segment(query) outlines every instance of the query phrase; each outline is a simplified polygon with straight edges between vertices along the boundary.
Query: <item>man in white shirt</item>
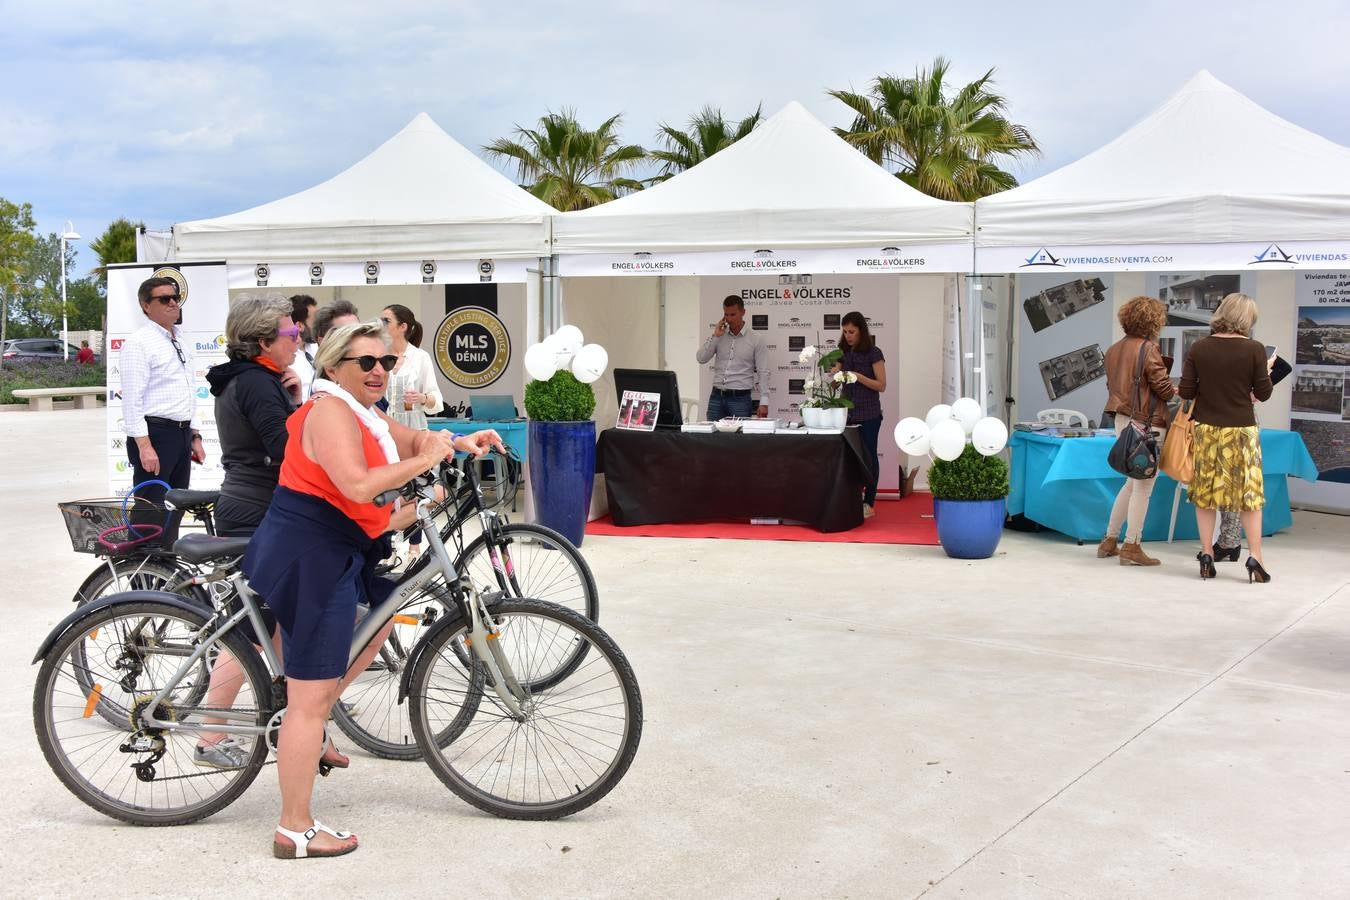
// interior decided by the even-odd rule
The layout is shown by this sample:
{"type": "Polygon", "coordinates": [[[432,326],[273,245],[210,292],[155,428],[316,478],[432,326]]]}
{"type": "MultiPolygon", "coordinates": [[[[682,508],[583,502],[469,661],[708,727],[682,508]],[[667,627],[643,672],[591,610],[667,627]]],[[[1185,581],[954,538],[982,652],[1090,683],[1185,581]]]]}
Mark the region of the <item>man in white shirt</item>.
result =
{"type": "Polygon", "coordinates": [[[713,422],[725,417],[767,417],[769,371],[767,348],[763,337],[746,327],[744,302],[739,296],[729,295],[723,302],[723,316],[695,355],[700,365],[714,359],[714,382],[708,401],[706,418],[713,422]]]}
{"type": "Polygon", "coordinates": [[[318,302],[310,295],[297,294],[289,298],[292,305],[292,322],[301,328],[301,347],[290,367],[299,378],[301,393],[299,402],[303,404],[311,394],[310,387],[315,375],[313,364],[314,355],[317,351],[317,341],[313,335],[311,318],[318,302]]]}
{"type": "MultiPolygon", "coordinates": [[[[138,291],[139,305],[149,321],[122,344],[121,359],[124,429],[127,436],[127,454],[132,467],[134,484],[157,479],[175,488],[188,488],[192,463],[205,461],[196,408],[192,346],[183,340],[177,324],[180,314],[178,283],[168,277],[154,277],[143,282],[138,291]]],[[[165,488],[156,484],[136,492],[136,496],[157,504],[163,503],[165,488]]],[[[169,546],[176,538],[181,513],[174,513],[165,524],[164,543],[169,546]]],[[[161,523],[157,514],[143,512],[132,517],[134,522],[161,523]]]]}

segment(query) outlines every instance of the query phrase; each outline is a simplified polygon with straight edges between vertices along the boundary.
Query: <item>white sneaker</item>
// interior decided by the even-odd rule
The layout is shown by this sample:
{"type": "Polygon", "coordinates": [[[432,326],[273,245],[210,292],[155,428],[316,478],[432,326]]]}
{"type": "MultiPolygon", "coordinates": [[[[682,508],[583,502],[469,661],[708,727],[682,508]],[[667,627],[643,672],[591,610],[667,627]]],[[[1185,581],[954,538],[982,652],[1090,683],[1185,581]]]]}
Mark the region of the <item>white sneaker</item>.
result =
{"type": "Polygon", "coordinates": [[[863,515],[864,519],[873,517],[875,514],[875,510],[873,505],[865,504],[863,506],[863,515]]]}

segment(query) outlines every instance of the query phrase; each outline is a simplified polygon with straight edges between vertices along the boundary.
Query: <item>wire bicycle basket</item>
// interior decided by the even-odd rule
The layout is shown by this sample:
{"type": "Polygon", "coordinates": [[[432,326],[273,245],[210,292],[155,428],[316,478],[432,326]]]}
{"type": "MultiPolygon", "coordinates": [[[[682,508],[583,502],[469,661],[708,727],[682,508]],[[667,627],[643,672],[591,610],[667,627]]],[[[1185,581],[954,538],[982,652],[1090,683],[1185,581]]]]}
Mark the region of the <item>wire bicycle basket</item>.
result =
{"type": "Polygon", "coordinates": [[[169,485],[161,480],[149,480],[136,485],[124,497],[102,498],[62,502],[57,504],[67,528],[75,552],[98,554],[121,554],[161,538],[173,510],[135,494],[141,488],[153,485],[161,485],[168,489],[169,485]],[[142,521],[132,522],[133,514],[139,519],[163,517],[160,524],[142,521]]]}

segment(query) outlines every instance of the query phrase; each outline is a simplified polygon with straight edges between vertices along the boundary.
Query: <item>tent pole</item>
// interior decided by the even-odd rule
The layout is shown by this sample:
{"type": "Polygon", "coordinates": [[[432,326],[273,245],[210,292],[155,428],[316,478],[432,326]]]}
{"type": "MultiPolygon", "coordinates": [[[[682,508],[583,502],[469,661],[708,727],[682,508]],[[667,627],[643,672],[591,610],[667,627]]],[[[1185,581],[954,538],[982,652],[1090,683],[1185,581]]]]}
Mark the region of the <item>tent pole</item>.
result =
{"type": "Polygon", "coordinates": [[[663,370],[667,368],[666,338],[667,334],[667,285],[665,276],[658,276],[658,363],[657,368],[663,370]]]}

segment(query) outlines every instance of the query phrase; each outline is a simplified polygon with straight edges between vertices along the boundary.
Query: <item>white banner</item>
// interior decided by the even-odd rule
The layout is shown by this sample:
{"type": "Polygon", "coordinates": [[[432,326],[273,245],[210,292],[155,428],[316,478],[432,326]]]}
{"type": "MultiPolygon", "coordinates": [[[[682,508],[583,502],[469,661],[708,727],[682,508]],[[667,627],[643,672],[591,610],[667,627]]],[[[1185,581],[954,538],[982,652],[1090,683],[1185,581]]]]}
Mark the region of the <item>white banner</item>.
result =
{"type": "Polygon", "coordinates": [[[877,274],[970,272],[971,268],[971,246],[967,243],[899,244],[882,247],[810,249],[754,249],[723,251],[661,253],[641,252],[620,255],[588,254],[559,256],[558,263],[561,276],[571,277],[679,275],[688,276],[783,274],[877,274]]]}
{"type": "Polygon", "coordinates": [[[1288,485],[1293,503],[1341,512],[1350,511],[1350,274],[1342,272],[1298,272],[1295,284],[1297,314],[1293,356],[1291,428],[1301,435],[1320,473],[1316,484],[1291,478],[1288,485]]]}
{"type": "MultiPolygon", "coordinates": [[[[798,419],[800,403],[805,399],[803,383],[816,370],[797,361],[802,348],[812,344],[827,352],[836,347],[843,315],[856,309],[868,319],[870,331],[886,358],[888,387],[882,396],[883,424],[879,441],[880,470],[879,489],[897,490],[899,452],[890,433],[898,419],[900,377],[898,314],[904,299],[900,297],[903,281],[897,278],[802,275],[784,275],[772,278],[762,276],[703,278],[700,283],[701,344],[722,316],[722,303],[728,295],[740,296],[746,307],[746,325],[766,339],[771,369],[769,417],[787,421],[798,419]]],[[[700,368],[698,401],[705,411],[713,382],[712,362],[700,368]]]]}
{"type": "Polygon", "coordinates": [[[214,406],[205,377],[207,369],[226,360],[224,327],[229,305],[225,263],[205,262],[154,265],[111,265],[108,270],[106,359],[108,396],[107,417],[107,457],[110,489],[120,496],[132,487],[132,474],[126,451],[121,392],[121,348],[127,337],[147,323],[136,296],[140,283],[153,276],[169,276],[178,281],[182,298],[181,325],[184,345],[192,347],[197,407],[207,462],[192,467],[191,487],[210,490],[219,487],[223,479],[219,441],[214,416],[214,406]]]}
{"type": "Polygon", "coordinates": [[[293,262],[275,263],[260,261],[252,265],[229,265],[229,288],[234,289],[261,288],[299,288],[323,286],[501,283],[506,284],[524,283],[527,279],[527,269],[538,267],[538,259],[482,259],[478,260],[385,260],[297,263],[293,262]]]}
{"type": "Polygon", "coordinates": [[[1013,247],[978,247],[974,271],[981,273],[1029,273],[1127,271],[1203,271],[1207,270],[1282,271],[1305,269],[1350,269],[1350,241],[1282,241],[1263,243],[1136,245],[1029,246],[1013,247]]]}

